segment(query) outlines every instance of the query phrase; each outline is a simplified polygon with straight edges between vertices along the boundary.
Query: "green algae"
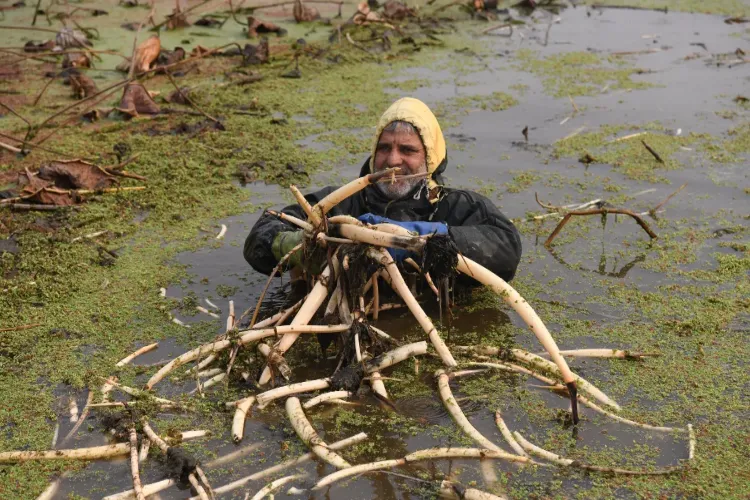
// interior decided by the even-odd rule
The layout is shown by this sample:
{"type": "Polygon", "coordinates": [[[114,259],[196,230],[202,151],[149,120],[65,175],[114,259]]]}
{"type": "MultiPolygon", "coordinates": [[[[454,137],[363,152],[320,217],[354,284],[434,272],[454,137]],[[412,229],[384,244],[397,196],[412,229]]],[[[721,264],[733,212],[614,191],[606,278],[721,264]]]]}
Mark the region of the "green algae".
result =
{"type": "Polygon", "coordinates": [[[555,97],[562,97],[591,96],[600,93],[605,86],[612,89],[636,90],[655,86],[648,82],[633,80],[632,75],[640,73],[637,68],[627,67],[626,61],[616,60],[612,63],[595,54],[586,52],[567,52],[540,58],[536,52],[529,49],[520,49],[514,54],[519,69],[530,72],[539,76],[546,92],[555,97]]]}

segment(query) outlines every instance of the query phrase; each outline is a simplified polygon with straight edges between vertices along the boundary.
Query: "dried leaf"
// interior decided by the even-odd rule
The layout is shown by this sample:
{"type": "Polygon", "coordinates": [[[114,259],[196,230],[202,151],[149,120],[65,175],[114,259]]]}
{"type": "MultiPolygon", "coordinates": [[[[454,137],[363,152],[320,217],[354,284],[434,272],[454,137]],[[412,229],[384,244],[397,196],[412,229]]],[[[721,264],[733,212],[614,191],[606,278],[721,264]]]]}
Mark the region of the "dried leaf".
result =
{"type": "Polygon", "coordinates": [[[189,94],[191,90],[189,87],[182,87],[178,90],[173,90],[168,96],[164,98],[166,102],[176,104],[186,105],[188,103],[185,97],[189,97],[189,94]]]}
{"type": "Polygon", "coordinates": [[[135,72],[136,74],[148,71],[159,55],[161,48],[160,38],[156,35],[153,35],[140,44],[136,49],[133,63],[135,67],[135,72]]]}
{"type": "Polygon", "coordinates": [[[44,52],[52,50],[56,45],[53,40],[47,40],[40,42],[28,41],[24,46],[24,51],[32,53],[37,52],[44,52]]]}
{"type": "Polygon", "coordinates": [[[23,173],[19,174],[19,186],[24,186],[19,193],[25,200],[44,204],[62,206],[67,206],[75,204],[76,200],[75,194],[65,191],[58,192],[59,190],[55,189],[52,182],[43,180],[36,175],[27,170],[23,173]]]}
{"type": "Polygon", "coordinates": [[[73,52],[64,54],[62,62],[62,68],[78,68],[82,67],[89,68],[91,67],[91,59],[87,53],[79,52],[73,52]]]}
{"type": "Polygon", "coordinates": [[[219,28],[223,26],[223,22],[217,19],[210,17],[202,17],[194,23],[197,27],[198,26],[213,28],[219,28]]]}
{"type": "Polygon", "coordinates": [[[92,46],[92,43],[87,38],[85,34],[77,30],[66,27],[57,33],[55,41],[56,41],[56,45],[62,47],[63,49],[70,48],[83,48],[92,46]]]}
{"type": "Polygon", "coordinates": [[[409,8],[403,3],[396,0],[388,0],[384,5],[383,14],[387,19],[397,21],[402,20],[406,18],[415,16],[415,12],[409,8]]]}
{"type": "Polygon", "coordinates": [[[209,52],[210,52],[211,49],[209,49],[200,45],[197,45],[191,52],[191,57],[194,57],[201,56],[209,52]]]}
{"type": "Polygon", "coordinates": [[[69,76],[70,83],[73,90],[73,96],[80,99],[92,96],[98,92],[97,86],[93,80],[85,74],[79,73],[74,74],[72,72],[69,76]]]}
{"type": "Polygon", "coordinates": [[[172,30],[191,26],[186,17],[185,13],[180,12],[174,9],[172,14],[168,16],[168,20],[166,26],[167,30],[172,30]]]}
{"type": "Polygon", "coordinates": [[[140,114],[156,114],[160,111],[159,107],[148,92],[143,85],[136,83],[130,83],[125,88],[118,109],[122,112],[134,117],[140,114]]]}
{"type": "Polygon", "coordinates": [[[253,38],[258,36],[258,34],[275,33],[279,36],[286,34],[286,30],[270,22],[260,20],[252,16],[247,17],[248,23],[248,38],[253,38]]]}
{"type": "Polygon", "coordinates": [[[115,108],[107,108],[101,109],[97,108],[90,111],[82,115],[84,119],[90,122],[94,122],[104,117],[107,117],[115,108]]]}
{"type": "Polygon", "coordinates": [[[47,164],[41,166],[37,175],[41,179],[47,181],[51,181],[55,187],[62,189],[88,189],[95,190],[107,188],[117,183],[116,178],[97,166],[80,160],[70,160],[68,161],[53,161],[47,164]]]}
{"type": "Polygon", "coordinates": [[[297,23],[304,22],[310,22],[316,20],[320,18],[320,14],[317,9],[313,7],[307,6],[303,4],[301,0],[296,0],[293,9],[293,14],[295,19],[297,23]]]}
{"type": "Polygon", "coordinates": [[[262,37],[259,44],[255,46],[247,43],[243,49],[242,57],[243,55],[243,65],[250,65],[267,63],[269,59],[269,45],[267,37],[262,37]]]}
{"type": "Polygon", "coordinates": [[[376,12],[371,10],[366,0],[364,0],[358,4],[358,11],[353,15],[352,21],[356,24],[361,25],[367,22],[377,22],[382,20],[381,16],[376,12]]]}
{"type": "Polygon", "coordinates": [[[127,73],[129,72],[130,66],[131,63],[129,59],[125,59],[117,65],[115,69],[120,72],[127,73]]]}
{"type": "Polygon", "coordinates": [[[178,46],[172,51],[162,49],[157,59],[157,66],[165,66],[170,65],[185,59],[186,53],[183,48],[178,46]]]}

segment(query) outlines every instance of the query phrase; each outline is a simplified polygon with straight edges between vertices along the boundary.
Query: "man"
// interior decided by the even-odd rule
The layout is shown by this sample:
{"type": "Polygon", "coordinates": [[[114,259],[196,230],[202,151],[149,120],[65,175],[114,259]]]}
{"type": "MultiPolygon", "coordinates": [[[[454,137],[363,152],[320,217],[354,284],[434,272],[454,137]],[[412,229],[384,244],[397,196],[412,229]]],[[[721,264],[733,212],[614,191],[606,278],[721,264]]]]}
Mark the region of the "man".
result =
{"type": "MultiPolygon", "coordinates": [[[[520,237],[514,225],[486,198],[470,191],[454,189],[443,186],[442,174],[447,166],[446,144],[437,119],[425,104],[415,98],[402,98],[391,105],[379,120],[372,154],[363,165],[360,176],[399,166],[402,179],[392,182],[382,182],[371,185],[337,205],[328,215],[348,214],[369,223],[383,222],[385,217],[421,234],[449,234],[462,254],[486,267],[507,281],[513,279],[521,254],[520,237]],[[426,174],[426,176],[406,177],[412,174],[426,174]]],[[[245,242],[244,257],[259,273],[270,274],[280,259],[303,239],[303,232],[271,215],[264,214],[257,222],[245,242]]],[[[312,206],[336,188],[328,187],[305,197],[312,206]]],[[[283,212],[305,219],[305,215],[299,204],[285,207],[283,212]]],[[[301,264],[298,258],[290,261],[292,266],[301,264]]]]}

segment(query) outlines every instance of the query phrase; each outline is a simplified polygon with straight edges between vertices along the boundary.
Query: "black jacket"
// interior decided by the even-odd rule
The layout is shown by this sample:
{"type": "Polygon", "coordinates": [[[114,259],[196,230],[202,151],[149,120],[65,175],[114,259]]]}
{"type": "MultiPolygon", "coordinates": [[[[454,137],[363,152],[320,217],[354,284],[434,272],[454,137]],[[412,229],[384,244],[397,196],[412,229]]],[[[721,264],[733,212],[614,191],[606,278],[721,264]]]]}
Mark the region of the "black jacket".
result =
{"type": "MultiPolygon", "coordinates": [[[[514,275],[521,256],[521,239],[516,227],[486,197],[470,191],[442,187],[439,202],[432,203],[428,200],[426,184],[422,183],[413,189],[409,195],[397,200],[392,200],[383,195],[379,188],[373,185],[346,199],[329,212],[329,216],[345,214],[357,217],[368,212],[400,221],[420,221],[443,222],[449,226],[449,233],[462,254],[486,267],[505,280],[510,281],[514,275]]],[[[292,231],[298,229],[274,216],[264,213],[254,226],[246,240],[244,247],[244,258],[259,272],[269,275],[278,263],[271,250],[274,238],[280,231],[292,231]]],[[[306,195],[306,199],[313,205],[337,188],[327,187],[317,192],[306,195]]],[[[283,212],[303,219],[307,217],[300,206],[295,204],[284,208],[283,212]]],[[[432,177],[438,184],[443,185],[441,174],[445,169],[447,162],[443,161],[432,177]]],[[[369,158],[362,167],[360,176],[370,173],[369,158]]]]}

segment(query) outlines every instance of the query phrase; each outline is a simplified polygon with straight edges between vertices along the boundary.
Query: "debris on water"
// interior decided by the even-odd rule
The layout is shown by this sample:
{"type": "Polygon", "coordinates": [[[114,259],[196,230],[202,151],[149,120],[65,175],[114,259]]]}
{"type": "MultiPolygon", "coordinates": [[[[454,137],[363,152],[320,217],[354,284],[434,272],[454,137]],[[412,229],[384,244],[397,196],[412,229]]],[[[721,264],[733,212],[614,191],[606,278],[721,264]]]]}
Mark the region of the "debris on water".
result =
{"type": "Polygon", "coordinates": [[[725,19],[724,23],[728,24],[739,24],[746,23],[750,22],[750,18],[749,18],[742,16],[736,16],[725,19]]]}
{"type": "Polygon", "coordinates": [[[189,95],[191,91],[190,87],[183,86],[185,87],[181,87],[177,90],[172,91],[168,96],[164,97],[164,100],[169,103],[176,104],[186,105],[188,103],[186,99],[189,95]]]}
{"type": "MultiPolygon", "coordinates": [[[[177,46],[174,50],[170,51],[162,48],[156,60],[156,66],[168,66],[180,61],[184,60],[186,56],[185,50],[181,47],[177,46]]],[[[161,71],[157,71],[158,74],[161,71]]]]}
{"type": "Polygon", "coordinates": [[[248,43],[244,47],[242,53],[243,65],[252,65],[268,63],[269,59],[269,45],[267,37],[263,36],[257,46],[248,43]]]}
{"type": "Polygon", "coordinates": [[[361,363],[355,362],[339,370],[332,376],[330,385],[332,390],[344,390],[350,392],[357,392],[361,384],[362,379],[364,376],[364,371],[361,363]]]}
{"type": "Polygon", "coordinates": [[[52,40],[45,40],[40,42],[32,41],[28,41],[24,46],[24,51],[29,53],[42,52],[46,52],[52,50],[55,46],[55,42],[52,40]]]}
{"type": "Polygon", "coordinates": [[[270,22],[261,20],[253,16],[247,17],[248,23],[247,30],[248,34],[248,38],[254,38],[261,34],[275,33],[279,36],[283,36],[286,34],[286,30],[275,24],[270,22]]]}
{"type": "Polygon", "coordinates": [[[70,84],[73,91],[73,95],[75,98],[82,99],[90,97],[96,94],[98,91],[96,84],[91,78],[84,74],[80,73],[70,74],[69,77],[70,84]]]}
{"type": "Polygon", "coordinates": [[[195,470],[198,466],[198,461],[192,454],[182,448],[172,446],[167,451],[167,458],[166,467],[169,476],[173,478],[178,479],[184,483],[188,482],[188,477],[195,472],[195,470]]]}
{"type": "Polygon", "coordinates": [[[221,28],[225,22],[220,21],[220,20],[210,16],[206,16],[199,19],[195,22],[195,26],[199,26],[213,28],[221,28]]]}
{"type": "Polygon", "coordinates": [[[80,48],[91,47],[93,44],[88,39],[85,34],[80,31],[65,27],[59,31],[55,38],[56,45],[64,49],[71,48],[80,48]]]}

